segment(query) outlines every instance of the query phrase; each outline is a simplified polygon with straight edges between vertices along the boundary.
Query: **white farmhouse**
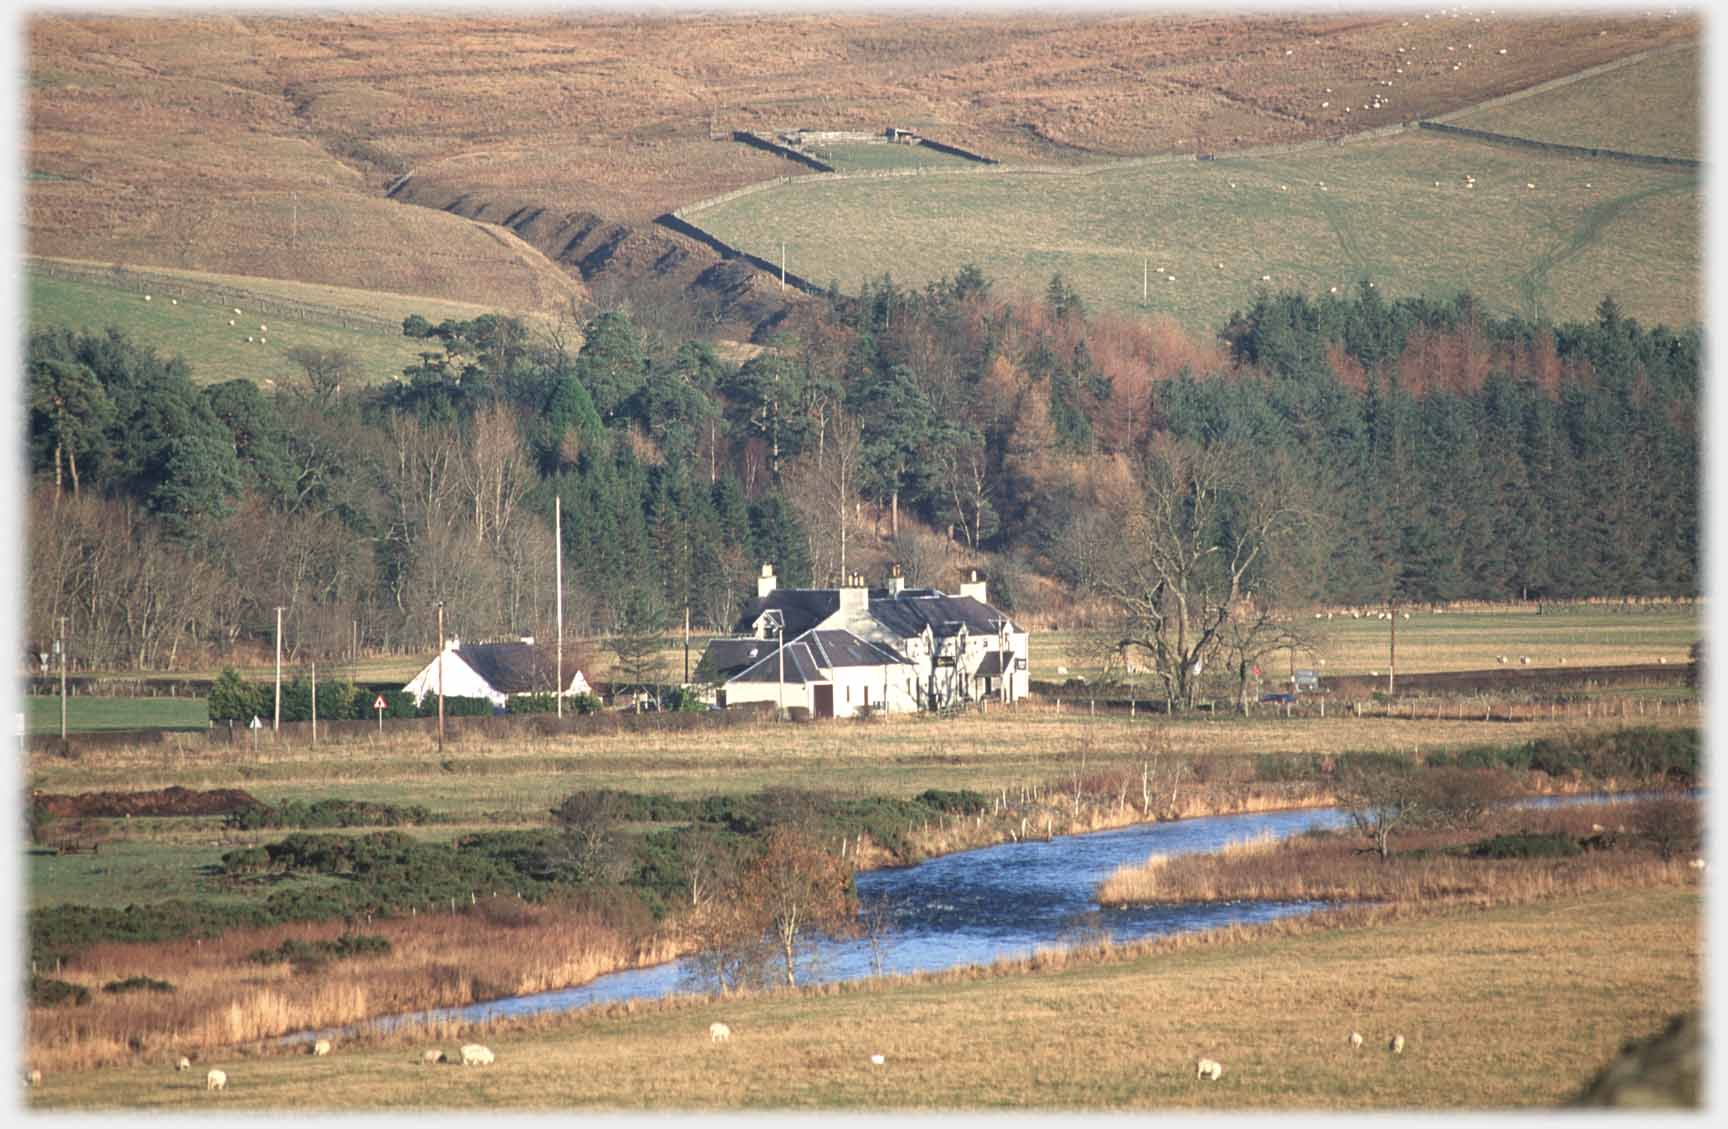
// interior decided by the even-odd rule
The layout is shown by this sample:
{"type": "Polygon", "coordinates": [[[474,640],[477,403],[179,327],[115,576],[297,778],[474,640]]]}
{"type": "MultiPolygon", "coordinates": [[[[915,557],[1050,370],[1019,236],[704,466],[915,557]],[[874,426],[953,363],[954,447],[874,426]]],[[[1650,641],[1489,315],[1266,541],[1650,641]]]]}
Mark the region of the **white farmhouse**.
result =
{"type": "Polygon", "coordinates": [[[715,687],[716,704],[770,703],[783,708],[800,708],[817,717],[848,717],[866,708],[892,712],[938,709],[986,700],[1013,703],[1028,692],[1029,635],[986,601],[986,584],[974,573],[957,595],[906,587],[897,566],[883,587],[870,588],[859,574],[837,589],[779,589],[771,565],[763,565],[757,596],[742,612],[732,635],[711,641],[697,669],[697,679],[715,687]]]}
{"type": "MultiPolygon", "coordinates": [[[[553,692],[556,681],[556,654],[538,648],[531,637],[517,641],[464,645],[459,637],[449,640],[441,656],[435,658],[403,688],[419,704],[427,694],[438,695],[441,665],[445,697],[485,697],[497,708],[503,709],[511,696],[553,692]]],[[[577,670],[563,691],[566,696],[592,692],[582,672],[577,670]]]]}

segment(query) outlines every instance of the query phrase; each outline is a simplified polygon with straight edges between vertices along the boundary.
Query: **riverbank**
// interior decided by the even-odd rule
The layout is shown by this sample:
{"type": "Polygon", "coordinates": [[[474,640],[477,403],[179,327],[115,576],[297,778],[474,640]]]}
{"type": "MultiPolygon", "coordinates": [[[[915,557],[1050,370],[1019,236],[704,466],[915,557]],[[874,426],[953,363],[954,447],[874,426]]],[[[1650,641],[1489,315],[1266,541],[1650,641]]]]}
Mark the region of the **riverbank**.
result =
{"type": "Polygon", "coordinates": [[[341,1111],[508,1109],[526,1112],[568,1110],[906,1109],[1479,1110],[1550,1107],[1570,1099],[1628,1038],[1659,1030],[1669,1015],[1698,1005],[1701,992],[1701,896],[1694,885],[1600,891],[1479,910],[1349,910],[1271,925],[1047,956],[946,973],[714,1000],[682,999],[339,1044],[331,1057],[235,1054],[207,1060],[230,1075],[226,1092],[207,1095],[200,1081],[156,1064],[50,1076],[28,1096],[34,1110],[266,1110],[341,1111]],[[419,1050],[433,1044],[453,1052],[456,1039],[484,1042],[498,1054],[495,1066],[469,1069],[421,1067],[419,1050]],[[1193,1062],[1202,1055],[1225,1063],[1219,1083],[1196,1083],[1193,1062]],[[717,1020],[732,1027],[729,1043],[710,1044],[706,1026],[717,1020]],[[1403,1056],[1388,1055],[1384,1041],[1401,1032],[1408,1041],[1403,1056]],[[1344,1041],[1353,1028],[1370,1040],[1359,1052],[1344,1041]]]}

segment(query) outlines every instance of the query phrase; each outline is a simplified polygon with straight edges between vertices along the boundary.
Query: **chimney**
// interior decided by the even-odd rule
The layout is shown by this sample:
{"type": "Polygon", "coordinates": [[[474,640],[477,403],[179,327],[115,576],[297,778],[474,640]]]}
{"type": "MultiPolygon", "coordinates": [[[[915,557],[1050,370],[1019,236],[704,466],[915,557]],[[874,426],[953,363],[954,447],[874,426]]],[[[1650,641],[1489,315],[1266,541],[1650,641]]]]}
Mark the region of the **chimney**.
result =
{"type": "Polygon", "coordinates": [[[850,573],[845,576],[843,586],[838,590],[840,611],[864,611],[868,605],[868,589],[864,582],[863,574],[858,573],[850,573]]]}
{"type": "Polygon", "coordinates": [[[977,569],[969,571],[969,580],[960,585],[958,595],[962,597],[970,597],[981,603],[988,603],[986,592],[986,582],[980,578],[977,569]]]}
{"type": "Polygon", "coordinates": [[[890,597],[898,597],[904,589],[905,582],[901,567],[896,561],[891,567],[886,587],[890,597]]]}
{"type": "Polygon", "coordinates": [[[757,581],[758,598],[765,598],[775,590],[777,586],[772,563],[764,563],[761,568],[761,573],[757,581]]]}

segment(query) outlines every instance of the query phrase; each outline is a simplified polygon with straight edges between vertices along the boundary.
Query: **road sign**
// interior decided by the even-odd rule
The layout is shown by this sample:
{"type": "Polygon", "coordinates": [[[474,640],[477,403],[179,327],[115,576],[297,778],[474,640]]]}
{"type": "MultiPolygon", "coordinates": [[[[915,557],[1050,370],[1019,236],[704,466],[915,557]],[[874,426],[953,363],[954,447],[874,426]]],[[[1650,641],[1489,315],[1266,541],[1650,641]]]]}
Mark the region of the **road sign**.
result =
{"type": "Polygon", "coordinates": [[[260,718],[256,714],[248,726],[249,729],[257,730],[262,728],[262,723],[260,718]]]}
{"type": "Polygon", "coordinates": [[[376,697],[371,708],[381,711],[387,709],[387,703],[383,695],[379,693],[376,697]]]}

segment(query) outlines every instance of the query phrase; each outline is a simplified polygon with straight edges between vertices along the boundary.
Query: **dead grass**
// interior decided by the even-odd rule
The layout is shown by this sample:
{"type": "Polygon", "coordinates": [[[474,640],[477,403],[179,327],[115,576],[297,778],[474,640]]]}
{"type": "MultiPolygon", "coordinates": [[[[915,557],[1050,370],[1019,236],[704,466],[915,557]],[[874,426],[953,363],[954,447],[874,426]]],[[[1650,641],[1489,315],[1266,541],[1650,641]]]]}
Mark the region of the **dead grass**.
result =
{"type": "Polygon", "coordinates": [[[102,943],[81,954],[74,967],[51,974],[91,989],[90,1003],[74,1008],[29,1008],[27,1026],[32,1062],[46,1070],[84,1069],[133,1062],[171,1063],[181,1054],[204,1058],[221,1048],[258,1043],[294,1031],[355,1023],[375,1016],[467,1004],[485,999],[538,992],[584,982],[602,973],[671,958],[680,946],[672,937],[640,943],[584,914],[524,904],[507,897],[459,906],[457,910],[354,923],[358,932],[385,937],[392,945],[389,956],[338,961],[315,973],[298,974],[286,964],[263,966],[246,962],[247,954],[292,940],[331,940],[345,931],[339,921],[232,930],[216,938],[158,943],[102,943]],[[103,993],[101,984],[142,975],[170,982],[175,992],[103,993]]]}

